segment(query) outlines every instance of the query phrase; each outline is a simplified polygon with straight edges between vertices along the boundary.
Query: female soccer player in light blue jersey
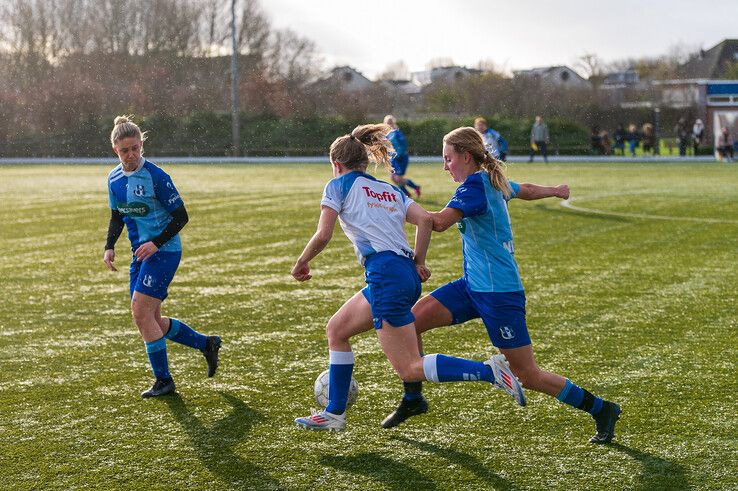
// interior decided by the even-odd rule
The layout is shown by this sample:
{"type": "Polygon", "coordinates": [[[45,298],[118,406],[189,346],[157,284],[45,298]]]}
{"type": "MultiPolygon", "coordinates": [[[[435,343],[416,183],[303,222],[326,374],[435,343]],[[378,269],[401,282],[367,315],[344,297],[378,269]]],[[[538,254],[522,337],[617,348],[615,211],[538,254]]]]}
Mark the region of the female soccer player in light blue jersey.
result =
{"type": "MultiPolygon", "coordinates": [[[[618,405],[595,396],[563,377],[540,369],[535,361],[525,318],[525,296],[514,254],[513,238],[507,204],[511,198],[532,200],[550,197],[569,198],[569,186],[546,187],[530,184],[520,184],[507,180],[502,171],[502,163],[490,155],[479,132],[469,126],[449,132],[443,139],[444,168],[460,185],[444,210],[432,214],[435,231],[441,232],[454,225],[459,229],[462,239],[464,273],[462,277],[437,289],[419,301],[412,310],[416,318],[416,327],[418,334],[437,327],[446,326],[481,317],[492,342],[507,359],[513,372],[526,388],[552,395],[567,404],[590,413],[596,421],[597,433],[590,441],[594,443],[608,443],[614,435],[614,427],[621,411],[618,405]]],[[[384,428],[396,426],[409,417],[426,412],[428,405],[421,393],[421,383],[405,381],[405,395],[398,408],[383,421],[384,428]]]]}
{"type": "Polygon", "coordinates": [[[419,353],[413,315],[410,310],[421,294],[421,283],[431,275],[424,261],[434,222],[427,212],[398,189],[365,173],[370,159],[389,167],[390,144],[386,137],[390,129],[387,125],[366,125],[356,127],[351,134],[338,137],[329,148],[334,178],[326,185],[321,202],[321,212],[317,229],[293,267],[291,274],[300,282],[311,279],[309,262],[323,250],[330,240],[337,220],[354,246],[356,256],[365,269],[365,279],[368,286],[348,300],[329,321],[326,329],[329,348],[329,403],[324,411],[294,420],[297,425],[308,429],[342,431],[346,425],[345,412],[354,362],[350,339],[353,335],[375,328],[381,347],[400,378],[410,381],[431,380],[437,382],[466,381],[488,381],[506,391],[522,405],[526,404],[523,390],[509,369],[503,355],[495,355],[484,363],[437,354],[422,357],[419,353]],[[403,226],[406,221],[417,226],[414,252],[408,244],[403,226]]]}
{"type": "Polygon", "coordinates": [[[153,386],[142,394],[144,398],[167,395],[176,389],[168,368],[165,338],[201,351],[208,364],[208,376],[213,377],[217,368],[220,337],[202,335],[178,319],[161,316],[161,304],[168,294],[168,287],[174,276],[181,258],[182,250],[179,232],[188,221],[188,216],[182,199],[169,176],[160,168],[142,157],[145,134],[126,116],[120,116],[115,119],[110,142],[121,163],[108,174],[109,201],[111,216],[103,260],[111,271],[117,271],[114,265],[115,255],[114,246],[125,224],[132,247],[133,257],[130,266],[130,290],[132,315],[144,342],[155,380],[153,386]]]}

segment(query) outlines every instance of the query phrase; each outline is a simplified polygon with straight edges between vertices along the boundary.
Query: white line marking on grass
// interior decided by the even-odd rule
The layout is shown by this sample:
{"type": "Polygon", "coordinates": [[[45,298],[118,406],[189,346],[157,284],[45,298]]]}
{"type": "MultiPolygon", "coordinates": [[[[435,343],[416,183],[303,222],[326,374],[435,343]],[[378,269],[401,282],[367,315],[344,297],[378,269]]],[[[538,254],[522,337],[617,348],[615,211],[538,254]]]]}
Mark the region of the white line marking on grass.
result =
{"type": "MultiPolygon", "coordinates": [[[[738,224],[738,220],[723,219],[717,218],[685,217],[639,213],[612,212],[595,209],[576,206],[572,204],[573,201],[580,200],[580,198],[571,197],[561,202],[560,205],[574,211],[605,216],[658,220],[673,221],[684,221],[704,223],[738,224]]],[[[588,198],[601,198],[613,195],[602,195],[600,196],[592,196],[588,198]]]]}

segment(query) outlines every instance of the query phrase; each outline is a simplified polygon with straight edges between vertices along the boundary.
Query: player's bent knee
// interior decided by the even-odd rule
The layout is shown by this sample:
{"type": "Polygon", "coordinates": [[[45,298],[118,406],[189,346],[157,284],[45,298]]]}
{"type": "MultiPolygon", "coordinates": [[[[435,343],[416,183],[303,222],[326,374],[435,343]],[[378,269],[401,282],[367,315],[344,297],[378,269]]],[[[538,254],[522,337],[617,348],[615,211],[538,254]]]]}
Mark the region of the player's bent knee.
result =
{"type": "Polygon", "coordinates": [[[400,366],[396,366],[394,367],[397,374],[403,381],[408,382],[422,381],[426,379],[424,374],[422,358],[417,359],[419,360],[400,366]]]}

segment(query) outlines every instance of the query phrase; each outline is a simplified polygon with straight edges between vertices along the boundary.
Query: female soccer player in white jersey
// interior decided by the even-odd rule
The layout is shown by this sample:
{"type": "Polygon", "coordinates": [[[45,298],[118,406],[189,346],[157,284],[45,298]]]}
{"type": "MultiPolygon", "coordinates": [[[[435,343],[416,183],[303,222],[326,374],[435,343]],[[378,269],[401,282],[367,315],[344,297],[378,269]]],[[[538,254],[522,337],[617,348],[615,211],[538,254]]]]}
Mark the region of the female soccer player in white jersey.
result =
{"type": "Polygon", "coordinates": [[[389,167],[390,144],[386,137],[390,129],[387,125],[366,125],[356,127],[351,133],[337,138],[329,149],[334,178],[325,186],[317,230],[297,260],[291,273],[299,282],[311,279],[309,262],[323,250],[330,240],[337,220],[354,246],[357,258],[365,268],[365,279],[368,286],[348,300],[329,321],[326,329],[329,348],[329,403],[324,411],[294,420],[297,425],[308,429],[342,431],[346,424],[345,411],[354,362],[350,341],[351,336],[375,327],[381,347],[400,378],[409,381],[430,380],[440,382],[480,380],[490,382],[508,392],[522,405],[526,403],[522,388],[510,371],[503,355],[496,355],[484,363],[437,354],[420,357],[411,307],[421,294],[421,282],[430,276],[425,260],[433,224],[430,215],[398,189],[365,173],[370,159],[389,167]],[[405,221],[416,225],[415,251],[410,249],[404,231],[405,221]]]}
{"type": "Polygon", "coordinates": [[[145,134],[126,116],[115,117],[114,127],[110,137],[113,150],[121,161],[108,175],[109,203],[111,214],[103,261],[111,271],[117,271],[114,265],[115,255],[114,246],[125,224],[133,251],[130,267],[130,290],[132,315],[142,337],[155,379],[153,386],[142,394],[143,398],[167,395],[176,389],[168,368],[165,338],[201,351],[207,361],[209,378],[214,375],[218,365],[218,353],[221,343],[220,337],[202,335],[178,319],[161,316],[161,304],[168,294],[168,287],[174,276],[181,258],[182,250],[179,232],[189,220],[183,201],[169,176],[160,168],[142,157],[145,134]]]}
{"type": "MultiPolygon", "coordinates": [[[[567,404],[590,413],[596,421],[597,433],[590,441],[594,443],[606,443],[612,440],[615,424],[622,410],[618,405],[595,396],[559,375],[541,370],[535,361],[525,318],[525,296],[514,254],[513,239],[507,204],[511,198],[532,200],[550,197],[569,198],[569,186],[546,187],[530,184],[520,184],[510,181],[504,176],[501,162],[490,155],[479,132],[469,126],[449,132],[443,139],[444,168],[460,185],[444,210],[432,214],[435,231],[442,232],[455,224],[461,233],[464,271],[461,278],[438,288],[422,299],[412,308],[418,334],[437,327],[446,326],[481,317],[492,342],[507,359],[513,372],[526,388],[548,394],[567,404]]],[[[409,417],[426,412],[428,406],[421,392],[421,383],[405,380],[405,395],[398,408],[383,421],[384,428],[396,426],[409,417]]]]}

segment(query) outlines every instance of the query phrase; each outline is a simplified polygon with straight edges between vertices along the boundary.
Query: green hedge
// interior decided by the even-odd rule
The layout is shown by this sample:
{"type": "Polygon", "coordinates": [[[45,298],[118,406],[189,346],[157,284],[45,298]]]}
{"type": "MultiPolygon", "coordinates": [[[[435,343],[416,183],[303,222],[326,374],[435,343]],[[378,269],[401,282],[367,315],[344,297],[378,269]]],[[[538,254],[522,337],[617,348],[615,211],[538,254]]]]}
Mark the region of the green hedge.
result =
{"type": "MultiPolygon", "coordinates": [[[[349,132],[353,127],[363,122],[334,117],[281,118],[269,115],[252,115],[243,113],[240,118],[241,151],[243,155],[264,156],[325,155],[331,142],[338,136],[349,132]]],[[[229,114],[204,112],[182,117],[156,113],[138,120],[143,130],[148,131],[147,154],[154,156],[229,156],[231,141],[231,122],[229,114]]],[[[103,157],[111,155],[108,137],[111,129],[113,116],[97,120],[89,119],[80,121],[78,125],[62,133],[29,135],[0,143],[0,157],[74,157],[78,156],[103,157]]],[[[410,153],[414,155],[440,155],[442,137],[454,128],[473,124],[473,117],[455,118],[434,118],[398,121],[399,125],[408,137],[410,153]]],[[[557,119],[547,121],[551,135],[551,153],[572,154],[586,154],[589,150],[589,133],[585,127],[573,122],[557,119]]],[[[508,138],[511,154],[526,154],[529,150],[529,137],[532,120],[522,120],[488,117],[489,124],[508,138]]]]}

